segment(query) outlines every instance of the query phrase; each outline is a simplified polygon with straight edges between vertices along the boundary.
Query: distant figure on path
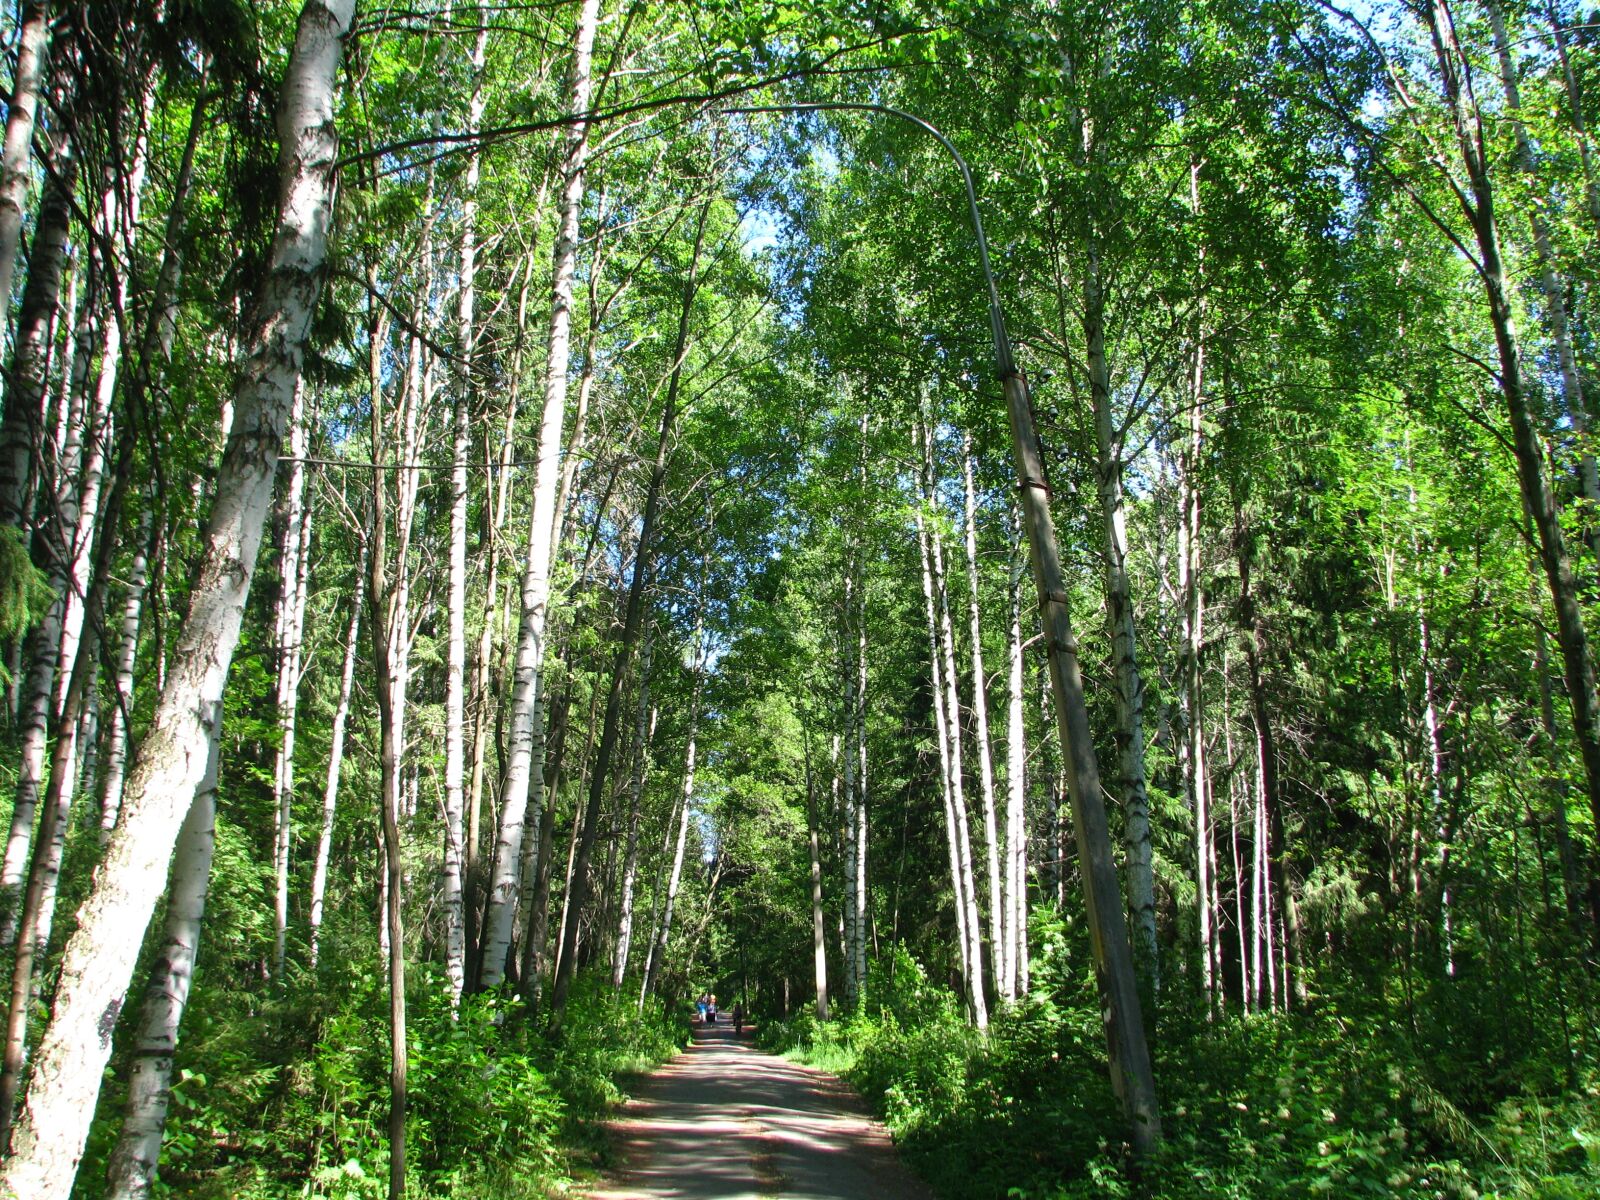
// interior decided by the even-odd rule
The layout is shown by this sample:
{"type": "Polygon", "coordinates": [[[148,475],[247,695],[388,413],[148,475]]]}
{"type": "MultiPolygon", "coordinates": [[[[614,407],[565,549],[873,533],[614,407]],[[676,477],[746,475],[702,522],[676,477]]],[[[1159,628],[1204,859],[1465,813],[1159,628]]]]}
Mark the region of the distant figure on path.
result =
{"type": "Polygon", "coordinates": [[[744,1020],[744,1009],[742,1004],[742,1000],[736,1002],[732,1010],[732,1014],[736,1036],[741,1036],[744,1020]]]}
{"type": "Polygon", "coordinates": [[[717,1017],[717,1003],[715,993],[709,996],[709,1001],[706,1014],[706,1021],[711,1024],[715,1024],[717,1017]]]}
{"type": "Polygon", "coordinates": [[[707,993],[702,993],[696,1001],[698,1019],[702,1023],[706,1023],[709,1001],[709,997],[707,993]]]}

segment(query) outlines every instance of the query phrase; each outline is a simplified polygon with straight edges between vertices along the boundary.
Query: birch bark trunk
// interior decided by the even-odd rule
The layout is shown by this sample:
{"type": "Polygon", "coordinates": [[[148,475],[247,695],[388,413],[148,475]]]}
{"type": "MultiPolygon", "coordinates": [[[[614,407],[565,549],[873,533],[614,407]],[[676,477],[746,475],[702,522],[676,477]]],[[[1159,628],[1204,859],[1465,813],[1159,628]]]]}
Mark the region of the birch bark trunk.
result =
{"type": "Polygon", "coordinates": [[[234,397],[234,424],[222,463],[189,608],[160,700],[125,785],[122,816],[64,953],[52,1018],[43,1036],[11,1155],[0,1170],[0,1187],[39,1200],[65,1200],[73,1184],[111,1044],[111,1035],[183,821],[203,775],[212,719],[237,640],[271,492],[276,461],[321,283],[335,181],[337,141],[333,118],[334,85],[355,0],[307,0],[300,17],[278,112],[281,190],[278,225],[265,281],[251,322],[234,397]]]}
{"type": "MultiPolygon", "coordinates": [[[[458,347],[459,360],[454,401],[447,614],[445,733],[445,827],[440,900],[444,911],[446,971],[453,1005],[458,1005],[466,982],[466,928],[464,891],[466,823],[466,657],[468,458],[472,451],[472,414],[475,404],[477,193],[481,170],[481,155],[475,144],[468,158],[463,188],[459,252],[458,347]]],[[[474,9],[477,31],[470,62],[472,89],[466,125],[469,135],[477,134],[485,107],[484,75],[488,30],[485,8],[480,4],[474,9]]]]}
{"type": "Polygon", "coordinates": [[[359,633],[367,579],[367,542],[363,539],[357,563],[338,694],[330,732],[330,749],[324,791],[321,822],[311,884],[308,924],[309,962],[314,969],[318,963],[327,883],[355,669],[359,651],[359,633]]]}
{"type": "Polygon", "coordinates": [[[1024,704],[1024,659],[1021,626],[1021,591],[1024,566],[1019,555],[1011,580],[1009,614],[1008,653],[1006,860],[1007,943],[1001,989],[1003,998],[1011,1002],[1027,990],[1027,923],[1026,736],[1024,704]]]}
{"type": "Polygon", "coordinates": [[[1014,972],[1001,870],[1001,850],[997,819],[996,793],[988,714],[987,681],[982,652],[976,522],[977,501],[970,432],[962,435],[965,511],[965,551],[968,586],[969,632],[971,647],[973,712],[979,762],[980,791],[986,846],[990,919],[991,967],[996,992],[1006,999],[1005,977],[1014,972]]]}
{"type": "MultiPolygon", "coordinates": [[[[44,189],[14,341],[3,422],[0,426],[0,525],[23,531],[31,518],[43,428],[51,326],[57,312],[76,168],[74,158],[62,152],[44,189]]],[[[43,782],[46,744],[59,646],[66,564],[59,530],[44,537],[56,597],[26,645],[27,677],[17,699],[17,781],[10,828],[0,869],[0,944],[9,944],[14,934],[16,905],[29,858],[39,790],[43,782]]],[[[54,505],[45,520],[55,519],[54,505]]]]}
{"type": "MultiPolygon", "coordinates": [[[[502,982],[519,896],[523,840],[531,776],[542,764],[543,741],[539,699],[545,650],[557,487],[559,483],[570,349],[571,312],[588,148],[588,123],[580,119],[572,123],[564,156],[558,233],[553,252],[551,312],[545,376],[545,391],[534,487],[529,546],[523,575],[521,615],[514,670],[508,759],[484,924],[479,986],[492,989],[502,982]]],[[[588,112],[591,92],[591,63],[600,0],[583,0],[577,19],[568,112],[574,118],[588,112]]]]}
{"type": "Polygon", "coordinates": [[[151,1194],[152,1179],[158,1165],[170,1097],[176,1050],[197,957],[215,844],[215,821],[221,714],[215,711],[205,774],[178,838],[169,888],[163,951],[152,969],[140,1014],[136,1048],[130,1073],[122,1128],[108,1170],[107,1200],[143,1200],[151,1194]]]}
{"type": "MultiPolygon", "coordinates": [[[[967,877],[961,869],[962,858],[958,845],[961,829],[956,810],[958,791],[954,779],[959,768],[952,760],[950,742],[947,731],[946,692],[944,681],[944,658],[941,647],[931,560],[930,537],[923,511],[923,496],[919,494],[915,513],[922,572],[922,580],[930,649],[930,680],[934,722],[941,772],[941,795],[943,799],[948,851],[963,981],[970,992],[972,978],[976,972],[981,982],[981,970],[975,972],[971,957],[972,940],[968,924],[967,877]]],[[[969,995],[969,1011],[974,1011],[969,995]]]]}
{"type": "MultiPolygon", "coordinates": [[[[956,844],[966,909],[965,926],[969,943],[968,968],[969,1002],[976,1027],[987,1028],[988,1019],[984,980],[980,908],[971,848],[970,829],[964,791],[959,694],[953,625],[951,620],[942,539],[936,525],[927,531],[943,661],[945,689],[944,724],[950,751],[951,805],[957,828],[956,844]]],[[[924,501],[932,512],[937,512],[931,426],[923,425],[924,501]]]]}
{"type": "MultiPolygon", "coordinates": [[[[822,873],[820,846],[820,816],[818,810],[816,783],[812,763],[809,726],[802,726],[805,756],[807,820],[810,856],[810,885],[812,925],[813,971],[816,1019],[820,1021],[829,1020],[829,1004],[822,873]]],[[[681,848],[678,862],[681,867],[681,848]]]]}
{"type": "Polygon", "coordinates": [[[303,386],[297,388],[289,420],[289,462],[283,502],[284,530],[279,562],[279,592],[275,636],[277,657],[276,706],[278,745],[275,757],[274,894],[274,941],[272,977],[281,980],[286,957],[290,879],[289,872],[293,835],[294,761],[302,651],[302,633],[307,595],[310,518],[305,496],[306,416],[303,386]]]}
{"type": "MultiPolygon", "coordinates": [[[[24,0],[18,18],[17,63],[8,100],[8,110],[0,168],[0,304],[9,315],[12,282],[28,197],[32,147],[40,95],[47,68],[51,36],[50,0],[24,0]]],[[[0,318],[0,334],[6,322],[0,318]]]]}

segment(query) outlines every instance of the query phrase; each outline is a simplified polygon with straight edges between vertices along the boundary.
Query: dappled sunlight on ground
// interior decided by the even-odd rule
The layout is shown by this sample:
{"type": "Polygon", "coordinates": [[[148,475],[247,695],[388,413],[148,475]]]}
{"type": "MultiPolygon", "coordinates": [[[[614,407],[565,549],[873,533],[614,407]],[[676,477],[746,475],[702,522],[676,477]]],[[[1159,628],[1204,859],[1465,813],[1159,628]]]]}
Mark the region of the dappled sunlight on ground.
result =
{"type": "Polygon", "coordinates": [[[780,1196],[808,1200],[925,1200],[931,1193],[900,1164],[887,1133],[867,1115],[858,1098],[837,1079],[755,1049],[749,1027],[740,1040],[729,1025],[695,1026],[693,1045],[641,1083],[612,1128],[620,1165],[613,1177],[587,1192],[593,1200],[629,1200],[664,1197],[680,1200],[715,1200],[780,1196]]]}

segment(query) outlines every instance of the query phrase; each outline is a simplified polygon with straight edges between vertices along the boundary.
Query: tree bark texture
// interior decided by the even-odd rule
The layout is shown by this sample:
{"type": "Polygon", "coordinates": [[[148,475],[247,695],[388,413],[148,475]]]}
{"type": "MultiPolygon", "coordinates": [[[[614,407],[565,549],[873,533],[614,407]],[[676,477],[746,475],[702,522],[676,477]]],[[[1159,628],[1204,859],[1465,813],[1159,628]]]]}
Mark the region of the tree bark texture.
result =
{"type": "Polygon", "coordinates": [[[234,415],[185,620],[162,694],[125,786],[121,819],[64,953],[52,1018],[43,1036],[10,1157],[0,1172],[0,1187],[37,1200],[64,1200],[71,1190],[111,1046],[111,1038],[180,828],[204,773],[214,714],[237,640],[271,494],[276,462],[301,367],[307,333],[320,291],[334,189],[337,140],[333,117],[334,87],[355,0],[308,0],[302,10],[278,109],[280,210],[268,269],[250,322],[234,397],[234,415]]]}

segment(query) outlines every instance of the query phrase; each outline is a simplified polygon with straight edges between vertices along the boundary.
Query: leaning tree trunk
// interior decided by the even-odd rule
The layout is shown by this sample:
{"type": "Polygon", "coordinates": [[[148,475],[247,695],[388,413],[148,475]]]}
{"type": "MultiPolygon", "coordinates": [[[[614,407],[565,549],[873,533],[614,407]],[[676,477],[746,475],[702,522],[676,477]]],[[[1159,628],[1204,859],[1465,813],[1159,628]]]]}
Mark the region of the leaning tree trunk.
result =
{"type": "Polygon", "coordinates": [[[1575,737],[1585,769],[1586,786],[1593,818],[1600,827],[1600,694],[1577,586],[1562,527],[1559,501],[1548,477],[1544,449],[1524,379],[1510,282],[1502,255],[1495,194],[1486,147],[1490,144],[1471,84],[1471,62],[1456,41],[1453,15],[1447,0],[1433,0],[1426,9],[1443,97],[1451,110],[1457,147],[1471,190],[1457,194],[1478,249],[1477,271],[1483,287],[1497,349],[1498,379],[1507,414],[1522,496],[1534,523],[1541,563],[1551,595],[1575,737]]]}
{"type": "Polygon", "coordinates": [[[270,500],[279,447],[300,371],[310,320],[320,294],[338,158],[333,106],[336,77],[355,0],[307,0],[300,17],[279,108],[281,209],[268,270],[257,301],[234,395],[234,417],[184,624],[159,702],[125,786],[122,814],[63,956],[53,1016],[44,1033],[10,1156],[0,1173],[0,1187],[37,1200],[65,1200],[72,1187],[112,1042],[107,1016],[121,1008],[180,828],[204,772],[214,713],[234,651],[270,500]]]}
{"type": "MultiPolygon", "coordinates": [[[[1565,280],[1560,275],[1547,221],[1536,203],[1528,214],[1539,273],[1539,287],[1543,298],[1551,341],[1555,350],[1564,409],[1578,441],[1579,484],[1586,503],[1582,525],[1591,553],[1600,560],[1600,472],[1590,439],[1589,412],[1583,393],[1574,349],[1565,280]]],[[[1537,178],[1538,166],[1522,116],[1521,97],[1512,47],[1498,2],[1486,5],[1515,143],[1517,167],[1532,179],[1537,178]]]]}
{"type": "Polygon", "coordinates": [[[564,156],[558,233],[553,252],[552,295],[543,408],[536,464],[529,544],[522,582],[521,615],[514,667],[508,756],[480,953],[479,987],[493,988],[502,982],[519,900],[527,804],[532,772],[541,769],[542,732],[538,718],[546,638],[557,489],[561,471],[561,437],[565,414],[570,347],[571,312],[588,150],[588,122],[580,118],[589,110],[591,90],[591,62],[600,0],[583,0],[576,27],[568,110],[573,119],[564,156]]]}
{"type": "Polygon", "coordinates": [[[193,979],[215,845],[215,820],[221,713],[214,713],[206,772],[178,837],[168,895],[163,951],[151,972],[140,1016],[121,1133],[110,1160],[106,1200],[146,1200],[159,1161],[181,1023],[193,979]]]}

